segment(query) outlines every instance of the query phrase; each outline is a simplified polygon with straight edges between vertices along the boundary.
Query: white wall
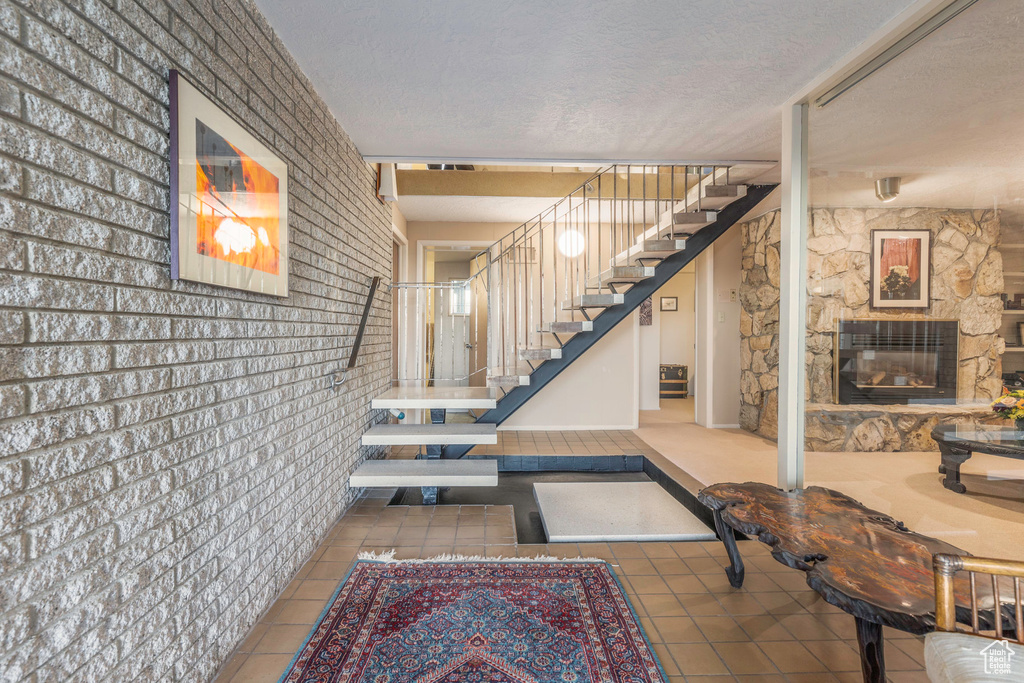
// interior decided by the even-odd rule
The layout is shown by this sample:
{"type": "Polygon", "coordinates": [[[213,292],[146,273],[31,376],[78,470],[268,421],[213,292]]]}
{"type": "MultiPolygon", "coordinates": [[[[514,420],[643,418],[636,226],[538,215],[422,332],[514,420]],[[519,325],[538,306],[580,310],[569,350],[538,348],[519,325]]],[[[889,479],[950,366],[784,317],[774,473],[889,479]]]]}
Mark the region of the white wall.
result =
{"type": "MultiPolygon", "coordinates": [[[[639,410],[660,410],[659,391],[659,370],[661,341],[659,323],[659,314],[655,303],[651,326],[639,326],[638,330],[639,374],[639,410]]],[[[653,300],[658,300],[656,295],[653,300]]]]}
{"type": "Polygon", "coordinates": [[[618,325],[507,420],[499,429],[504,430],[609,429],[635,429],[638,425],[638,390],[637,377],[638,355],[638,316],[636,312],[618,325]]]}
{"type": "Polygon", "coordinates": [[[740,389],[740,338],[739,329],[740,307],[737,295],[741,277],[741,232],[734,226],[714,242],[713,286],[711,306],[713,314],[713,331],[712,414],[711,427],[739,427],[740,389]]]}

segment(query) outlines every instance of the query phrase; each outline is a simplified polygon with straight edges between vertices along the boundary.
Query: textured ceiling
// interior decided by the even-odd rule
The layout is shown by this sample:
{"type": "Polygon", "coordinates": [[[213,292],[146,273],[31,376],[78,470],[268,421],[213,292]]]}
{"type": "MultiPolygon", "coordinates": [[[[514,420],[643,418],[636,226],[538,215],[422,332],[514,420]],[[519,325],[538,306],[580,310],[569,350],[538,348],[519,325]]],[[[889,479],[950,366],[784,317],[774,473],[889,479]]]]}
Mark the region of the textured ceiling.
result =
{"type": "Polygon", "coordinates": [[[780,142],[779,105],[910,4],[911,0],[658,0],[627,2],[616,0],[524,0],[500,3],[477,0],[256,0],[264,13],[364,155],[572,159],[778,159],[780,142]]]}
{"type": "Polygon", "coordinates": [[[988,0],[979,2],[825,108],[810,111],[811,202],[815,205],[850,206],[878,205],[873,196],[873,179],[896,174],[904,179],[901,193],[892,206],[999,208],[1018,215],[1024,210],[1024,36],[1024,3],[1019,0],[988,0]]]}

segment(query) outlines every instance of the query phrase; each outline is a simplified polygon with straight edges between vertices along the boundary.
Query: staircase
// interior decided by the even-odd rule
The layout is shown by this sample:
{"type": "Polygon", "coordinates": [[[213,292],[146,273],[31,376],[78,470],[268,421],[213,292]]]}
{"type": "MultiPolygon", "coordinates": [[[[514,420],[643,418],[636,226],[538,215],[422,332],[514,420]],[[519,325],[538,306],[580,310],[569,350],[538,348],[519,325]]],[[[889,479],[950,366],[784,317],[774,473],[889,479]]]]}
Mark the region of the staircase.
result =
{"type": "Polygon", "coordinates": [[[417,348],[431,350],[417,358],[410,386],[396,387],[373,401],[372,408],[429,409],[431,425],[377,425],[364,434],[364,444],[426,445],[428,459],[461,459],[474,445],[496,442],[495,428],[558,375],[769,194],[774,187],[735,181],[743,170],[725,166],[651,166],[617,165],[601,170],[570,195],[480,253],[475,260],[479,268],[467,281],[435,284],[399,283],[391,285],[401,311],[414,311],[417,348]],[[473,424],[445,423],[445,410],[484,410],[473,424]],[[482,381],[485,372],[487,387],[435,386],[442,383],[469,384],[472,377],[482,381]]]}

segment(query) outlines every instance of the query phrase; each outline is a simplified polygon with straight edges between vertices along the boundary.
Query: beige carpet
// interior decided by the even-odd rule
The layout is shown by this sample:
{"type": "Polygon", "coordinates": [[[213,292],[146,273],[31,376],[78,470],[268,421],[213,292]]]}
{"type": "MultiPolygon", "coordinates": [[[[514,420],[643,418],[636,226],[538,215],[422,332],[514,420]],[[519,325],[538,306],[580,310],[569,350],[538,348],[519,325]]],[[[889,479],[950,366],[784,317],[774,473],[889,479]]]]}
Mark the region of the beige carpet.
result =
{"type": "MultiPolygon", "coordinates": [[[[880,511],[890,514],[917,532],[943,539],[976,555],[1024,560],[1024,461],[977,454],[962,467],[962,480],[969,492],[960,495],[943,488],[937,469],[940,456],[936,453],[807,453],[805,485],[820,485],[839,490],[880,511]]],[[[663,402],[663,411],[642,411],[637,436],[705,485],[725,481],[758,481],[775,484],[777,480],[776,444],[741,430],[709,430],[692,423],[692,409],[685,402],[663,402]]]]}

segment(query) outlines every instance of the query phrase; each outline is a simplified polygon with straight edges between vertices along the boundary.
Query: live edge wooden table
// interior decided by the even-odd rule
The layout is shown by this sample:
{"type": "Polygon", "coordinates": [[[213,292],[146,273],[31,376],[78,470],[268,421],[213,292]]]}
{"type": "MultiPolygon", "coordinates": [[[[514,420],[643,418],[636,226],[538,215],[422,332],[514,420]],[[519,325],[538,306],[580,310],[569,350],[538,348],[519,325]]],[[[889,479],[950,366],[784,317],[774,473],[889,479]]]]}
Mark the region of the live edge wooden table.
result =
{"type": "MultiPolygon", "coordinates": [[[[733,587],[741,588],[745,572],[732,529],[751,536],[772,547],[772,557],[786,566],[806,572],[807,584],[830,603],[855,617],[864,682],[885,683],[882,625],[919,635],[935,630],[935,601],[932,556],[937,553],[968,555],[948,543],[912,532],[892,517],[870,509],[842,493],[822,487],[810,487],[787,492],[763,483],[720,483],[701,490],[699,500],[713,511],[717,534],[724,542],[731,565],[725,571],[733,587]]],[[[969,605],[970,588],[965,578],[955,585],[958,606],[969,605]]]]}
{"type": "Polygon", "coordinates": [[[938,472],[945,475],[942,483],[944,487],[957,493],[965,493],[967,489],[960,481],[960,467],[976,452],[1024,460],[1024,433],[1013,428],[945,425],[939,425],[932,430],[931,436],[936,442],[941,452],[941,462],[938,472]]]}

